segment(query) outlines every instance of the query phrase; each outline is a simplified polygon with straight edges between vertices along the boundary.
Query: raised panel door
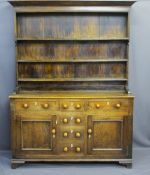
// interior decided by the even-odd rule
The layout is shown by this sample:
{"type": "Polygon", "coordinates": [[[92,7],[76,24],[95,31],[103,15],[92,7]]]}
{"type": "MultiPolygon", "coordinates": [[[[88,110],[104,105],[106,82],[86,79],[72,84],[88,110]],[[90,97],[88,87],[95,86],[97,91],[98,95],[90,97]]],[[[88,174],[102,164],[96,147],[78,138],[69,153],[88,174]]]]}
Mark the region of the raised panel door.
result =
{"type": "Polygon", "coordinates": [[[105,117],[97,115],[89,115],[87,125],[88,125],[87,132],[87,136],[88,154],[91,155],[96,156],[100,158],[105,158],[109,159],[114,158],[128,158],[130,157],[131,145],[131,126],[132,118],[127,116],[113,117],[105,117]]]}
{"type": "Polygon", "coordinates": [[[56,154],[57,150],[57,145],[56,147],[57,141],[57,126],[56,117],[55,115],[43,114],[39,114],[35,112],[36,113],[21,113],[20,115],[16,115],[15,123],[16,125],[16,153],[17,157],[22,158],[20,157],[24,158],[24,156],[28,157],[39,158],[43,158],[50,155],[56,154]]]}

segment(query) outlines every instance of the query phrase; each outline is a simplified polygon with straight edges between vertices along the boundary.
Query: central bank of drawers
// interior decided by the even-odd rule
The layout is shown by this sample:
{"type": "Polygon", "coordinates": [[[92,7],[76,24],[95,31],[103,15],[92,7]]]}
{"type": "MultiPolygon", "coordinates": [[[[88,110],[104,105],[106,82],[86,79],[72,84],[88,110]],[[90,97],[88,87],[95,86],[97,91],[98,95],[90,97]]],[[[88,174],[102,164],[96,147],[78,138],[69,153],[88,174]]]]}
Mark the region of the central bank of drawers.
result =
{"type": "Polygon", "coordinates": [[[60,125],[59,124],[59,129],[60,147],[60,152],[63,154],[67,154],[67,153],[71,154],[75,154],[79,155],[84,153],[85,128],[85,116],[80,114],[81,113],[73,112],[68,112],[66,115],[66,113],[61,115],[58,120],[60,125]]]}
{"type": "Polygon", "coordinates": [[[53,114],[57,113],[57,130],[58,130],[57,134],[59,150],[59,154],[74,154],[79,155],[84,154],[86,135],[87,137],[87,117],[89,113],[98,113],[99,115],[103,114],[104,116],[105,112],[108,116],[111,115],[128,115],[129,111],[129,103],[128,99],[23,99],[21,100],[17,100],[15,101],[15,105],[16,111],[24,111],[28,112],[33,111],[47,112],[48,113],[53,114]]]}

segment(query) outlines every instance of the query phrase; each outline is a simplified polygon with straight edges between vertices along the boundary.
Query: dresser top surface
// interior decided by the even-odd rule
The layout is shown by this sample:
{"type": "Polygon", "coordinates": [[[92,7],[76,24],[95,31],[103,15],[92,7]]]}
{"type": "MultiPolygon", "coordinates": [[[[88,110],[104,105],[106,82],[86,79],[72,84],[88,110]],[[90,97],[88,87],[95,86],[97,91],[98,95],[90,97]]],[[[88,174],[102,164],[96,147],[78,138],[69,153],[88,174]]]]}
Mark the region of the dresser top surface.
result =
{"type": "Polygon", "coordinates": [[[11,98],[40,98],[38,99],[43,98],[133,98],[135,97],[131,94],[128,94],[124,92],[111,92],[95,91],[53,91],[51,92],[47,92],[47,93],[45,92],[41,93],[43,92],[37,93],[39,92],[32,93],[34,92],[30,93],[19,93],[17,94],[15,93],[8,97],[11,98]]]}
{"type": "Polygon", "coordinates": [[[52,0],[10,0],[7,2],[9,2],[14,6],[22,6],[39,5],[45,5],[43,6],[47,5],[59,3],[61,4],[68,5],[68,4],[71,5],[78,3],[84,4],[85,3],[90,5],[94,5],[97,4],[101,6],[128,6],[132,5],[135,1],[131,0],[56,0],[58,1],[52,0]]]}

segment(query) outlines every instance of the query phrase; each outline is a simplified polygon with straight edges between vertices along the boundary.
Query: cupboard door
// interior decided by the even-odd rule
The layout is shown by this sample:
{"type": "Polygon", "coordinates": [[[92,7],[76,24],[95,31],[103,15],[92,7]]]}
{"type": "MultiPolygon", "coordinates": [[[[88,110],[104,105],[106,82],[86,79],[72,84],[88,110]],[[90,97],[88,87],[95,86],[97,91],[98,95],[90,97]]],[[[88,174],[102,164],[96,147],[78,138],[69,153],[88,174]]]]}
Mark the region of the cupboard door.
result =
{"type": "Polygon", "coordinates": [[[45,114],[42,115],[37,113],[33,114],[25,113],[18,116],[16,116],[16,127],[17,147],[17,155],[22,156],[27,155],[35,157],[43,157],[47,155],[54,154],[56,153],[56,143],[57,137],[56,139],[57,133],[57,129],[56,125],[57,123],[56,116],[45,114]]]}
{"type": "Polygon", "coordinates": [[[94,116],[90,115],[89,117],[88,115],[87,130],[87,138],[88,154],[91,155],[95,156],[99,156],[99,158],[125,158],[130,158],[131,154],[131,149],[132,145],[131,141],[132,137],[131,133],[132,123],[132,117],[125,116],[123,117],[105,117],[93,115],[94,116]]]}

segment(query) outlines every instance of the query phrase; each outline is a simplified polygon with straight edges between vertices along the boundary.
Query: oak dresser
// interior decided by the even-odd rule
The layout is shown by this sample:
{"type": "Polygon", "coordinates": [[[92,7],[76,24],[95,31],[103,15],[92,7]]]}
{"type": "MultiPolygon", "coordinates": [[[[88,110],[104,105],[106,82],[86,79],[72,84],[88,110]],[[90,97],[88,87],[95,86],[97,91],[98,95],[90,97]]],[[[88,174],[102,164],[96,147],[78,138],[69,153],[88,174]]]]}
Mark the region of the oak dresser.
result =
{"type": "Polygon", "coordinates": [[[134,1],[84,0],[12,0],[8,1],[14,6],[15,10],[14,24],[15,28],[16,58],[16,92],[10,96],[11,114],[11,134],[12,156],[12,168],[16,168],[17,166],[26,162],[109,162],[118,162],[131,168],[132,162],[132,132],[133,110],[133,102],[134,98],[128,89],[129,38],[129,10],[134,1]]]}

